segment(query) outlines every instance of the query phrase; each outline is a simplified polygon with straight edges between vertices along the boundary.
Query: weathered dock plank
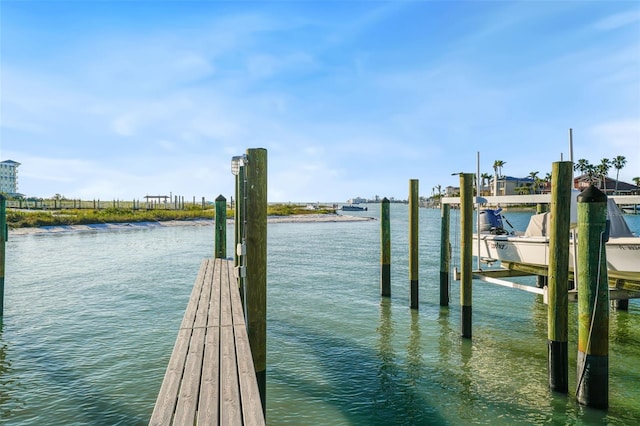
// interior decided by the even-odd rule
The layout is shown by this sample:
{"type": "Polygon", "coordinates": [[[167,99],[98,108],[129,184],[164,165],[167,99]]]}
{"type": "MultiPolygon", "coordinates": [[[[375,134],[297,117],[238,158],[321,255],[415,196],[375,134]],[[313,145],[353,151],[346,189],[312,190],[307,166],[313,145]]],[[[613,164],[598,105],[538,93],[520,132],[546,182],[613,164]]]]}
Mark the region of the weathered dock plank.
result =
{"type": "Polygon", "coordinates": [[[265,423],[240,297],[234,276],[232,262],[224,259],[209,259],[202,262],[178,335],[149,425],[182,425],[187,424],[214,425],[218,424],[249,425],[264,425],[265,423]]]}

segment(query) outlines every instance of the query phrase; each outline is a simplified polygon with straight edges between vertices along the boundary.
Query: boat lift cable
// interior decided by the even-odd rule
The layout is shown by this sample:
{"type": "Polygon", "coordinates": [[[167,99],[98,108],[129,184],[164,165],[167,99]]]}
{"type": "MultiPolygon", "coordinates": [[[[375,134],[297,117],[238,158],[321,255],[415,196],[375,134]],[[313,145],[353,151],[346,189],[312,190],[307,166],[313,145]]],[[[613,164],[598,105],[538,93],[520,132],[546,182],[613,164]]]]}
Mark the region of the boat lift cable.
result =
{"type": "Polygon", "coordinates": [[[502,214],[502,219],[504,219],[506,223],[510,226],[513,231],[514,228],[512,224],[511,224],[507,218],[503,215],[502,214]]]}
{"type": "MultiPolygon", "coordinates": [[[[240,183],[243,187],[243,200],[242,205],[243,213],[242,218],[243,222],[241,239],[241,243],[244,248],[245,246],[245,255],[240,256],[241,262],[240,266],[246,268],[247,262],[246,257],[247,229],[247,185],[246,168],[243,174],[243,181],[240,183]]],[[[245,319],[245,323],[248,324],[247,310],[247,281],[245,277],[244,279],[242,288],[243,294],[243,300],[244,304],[243,309],[245,319]]],[[[245,158],[245,165],[247,160],[245,158]]]]}
{"type": "Polygon", "coordinates": [[[591,320],[588,336],[587,343],[585,350],[585,362],[583,362],[581,367],[580,377],[578,383],[577,389],[580,389],[580,387],[584,378],[586,371],[585,365],[586,361],[586,353],[590,351],[590,347],[593,328],[595,321],[595,317],[597,310],[597,306],[600,283],[600,276],[602,264],[602,260],[603,246],[605,238],[606,231],[602,231],[600,234],[600,240],[598,262],[598,268],[596,281],[596,285],[594,305],[591,320]]]}

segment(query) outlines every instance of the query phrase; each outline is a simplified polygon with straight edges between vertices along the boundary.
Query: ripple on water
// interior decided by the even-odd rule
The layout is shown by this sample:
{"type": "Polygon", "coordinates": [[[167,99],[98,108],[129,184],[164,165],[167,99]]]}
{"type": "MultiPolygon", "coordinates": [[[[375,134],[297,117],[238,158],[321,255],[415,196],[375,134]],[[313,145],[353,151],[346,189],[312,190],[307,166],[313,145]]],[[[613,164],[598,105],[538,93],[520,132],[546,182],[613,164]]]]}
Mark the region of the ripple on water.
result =
{"type": "MultiPolygon", "coordinates": [[[[546,356],[546,306],[532,295],[474,283],[473,340],[460,339],[458,283],[451,284],[451,307],[438,307],[439,248],[430,235],[439,233],[439,211],[421,209],[420,310],[408,310],[407,206],[392,205],[392,299],[379,300],[379,222],[300,224],[273,224],[268,227],[268,417],[271,424],[528,424],[552,423],[563,424],[640,424],[640,370],[640,305],[632,301],[629,312],[611,314],[610,406],[607,414],[577,406],[572,392],[567,396],[551,394],[547,387],[546,356]]],[[[147,424],[201,259],[212,254],[212,227],[176,228],[12,238],[7,245],[5,316],[0,337],[0,414],[9,424],[28,425],[57,424],[147,424]]],[[[570,352],[570,388],[575,389],[575,351],[570,352]]],[[[571,324],[569,345],[575,348],[576,330],[571,324]]],[[[375,205],[368,213],[376,216],[375,205]]],[[[573,305],[569,316],[577,315],[573,305]]]]}

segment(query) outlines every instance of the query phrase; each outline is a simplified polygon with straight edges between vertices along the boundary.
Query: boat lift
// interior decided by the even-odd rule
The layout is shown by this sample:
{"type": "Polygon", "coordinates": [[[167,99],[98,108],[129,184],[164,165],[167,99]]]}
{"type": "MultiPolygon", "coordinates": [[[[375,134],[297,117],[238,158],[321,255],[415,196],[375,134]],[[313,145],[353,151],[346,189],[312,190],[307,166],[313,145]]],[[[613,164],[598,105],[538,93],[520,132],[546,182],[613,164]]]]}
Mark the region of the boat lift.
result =
{"type": "MultiPolygon", "coordinates": [[[[517,283],[504,278],[522,277],[525,276],[548,276],[548,268],[547,266],[513,262],[503,262],[499,268],[491,269],[481,269],[473,271],[473,279],[477,279],[488,283],[516,289],[544,296],[542,297],[545,304],[547,303],[547,286],[541,287],[517,283]]],[[[609,296],[610,300],[624,300],[640,298],[640,279],[624,272],[612,271],[608,271],[609,296]]],[[[574,289],[569,291],[569,302],[577,302],[577,290],[574,289]]],[[[460,281],[460,273],[455,267],[453,272],[455,281],[460,281]]],[[[573,283],[573,269],[569,268],[569,280],[573,283]]]]}

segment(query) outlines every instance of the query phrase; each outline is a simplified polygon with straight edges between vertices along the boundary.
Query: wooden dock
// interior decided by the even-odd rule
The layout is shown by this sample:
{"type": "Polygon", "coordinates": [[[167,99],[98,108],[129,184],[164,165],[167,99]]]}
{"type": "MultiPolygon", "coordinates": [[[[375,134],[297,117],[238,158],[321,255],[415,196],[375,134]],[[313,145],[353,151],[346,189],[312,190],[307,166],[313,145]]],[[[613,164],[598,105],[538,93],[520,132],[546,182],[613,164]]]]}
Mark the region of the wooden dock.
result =
{"type": "Polygon", "coordinates": [[[265,420],[249,343],[242,306],[233,267],[233,261],[217,258],[203,260],[192,292],[151,418],[149,425],[265,425],[265,420]]]}

